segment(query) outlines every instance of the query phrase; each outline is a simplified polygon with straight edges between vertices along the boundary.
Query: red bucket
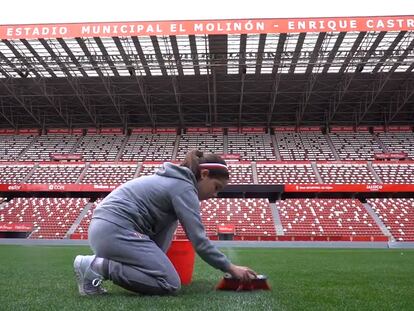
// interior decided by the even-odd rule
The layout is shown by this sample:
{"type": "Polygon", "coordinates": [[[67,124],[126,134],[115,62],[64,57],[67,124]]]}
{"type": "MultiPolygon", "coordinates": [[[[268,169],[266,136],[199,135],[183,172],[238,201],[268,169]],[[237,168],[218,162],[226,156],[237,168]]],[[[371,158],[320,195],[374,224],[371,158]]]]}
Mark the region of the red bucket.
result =
{"type": "Polygon", "coordinates": [[[194,271],[195,252],[190,241],[186,240],[173,240],[169,249],[167,252],[167,256],[168,256],[180,277],[181,282],[183,285],[187,285],[191,283],[192,279],[193,269],[194,271]]]}

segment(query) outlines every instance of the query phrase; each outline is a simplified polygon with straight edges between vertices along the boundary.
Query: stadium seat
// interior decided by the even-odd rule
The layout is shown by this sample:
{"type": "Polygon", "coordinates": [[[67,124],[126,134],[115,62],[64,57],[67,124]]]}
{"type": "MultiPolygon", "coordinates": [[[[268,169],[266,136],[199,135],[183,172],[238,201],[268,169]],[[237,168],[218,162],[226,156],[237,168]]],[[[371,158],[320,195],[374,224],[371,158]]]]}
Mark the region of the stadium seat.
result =
{"type": "Polygon", "coordinates": [[[276,202],[285,235],[304,236],[383,236],[382,232],[375,222],[368,213],[362,203],[355,199],[287,199],[276,202]]]}
{"type": "MultiPolygon", "coordinates": [[[[275,227],[268,199],[228,199],[216,198],[201,202],[201,213],[202,221],[205,227],[208,236],[217,236],[217,229],[219,225],[235,225],[235,237],[267,237],[276,235],[275,227]]],[[[177,236],[186,236],[183,227],[179,226],[176,233],[177,236]]]]}
{"type": "Polygon", "coordinates": [[[312,132],[305,132],[301,133],[291,132],[276,132],[275,137],[277,142],[277,146],[282,160],[335,160],[335,157],[331,150],[328,142],[322,133],[312,132]]]}
{"type": "Polygon", "coordinates": [[[21,164],[17,162],[16,164],[10,165],[5,165],[0,163],[0,184],[14,184],[21,183],[33,168],[33,165],[21,164]]]}
{"type": "Polygon", "coordinates": [[[0,135],[0,161],[17,161],[20,155],[34,140],[35,136],[29,135],[0,135]]]}
{"type": "Polygon", "coordinates": [[[135,174],[137,170],[137,165],[129,164],[121,164],[91,164],[87,169],[84,176],[79,183],[82,184],[110,185],[118,185],[123,183],[134,178],[135,174]]]}
{"type": "Polygon", "coordinates": [[[265,164],[257,163],[257,168],[258,184],[295,184],[300,183],[307,184],[318,183],[316,177],[315,173],[313,171],[311,164],[265,164]]]}
{"type": "Polygon", "coordinates": [[[82,211],[89,200],[85,198],[15,198],[6,203],[6,206],[0,212],[0,222],[13,223],[32,223],[34,228],[29,238],[32,239],[62,239],[82,211]]]}
{"type": "Polygon", "coordinates": [[[133,134],[128,137],[123,152],[121,159],[123,161],[154,161],[171,160],[173,155],[174,148],[177,135],[169,133],[167,134],[133,134]]]}
{"type": "Polygon", "coordinates": [[[228,154],[239,154],[242,160],[250,160],[254,161],[259,160],[276,160],[276,158],[273,144],[271,140],[270,134],[234,133],[228,133],[228,154]]]}
{"type": "Polygon", "coordinates": [[[361,132],[356,133],[330,133],[329,135],[334,147],[335,148],[340,160],[374,160],[374,153],[383,153],[384,151],[375,139],[373,135],[369,133],[361,132]]]}
{"type": "Polygon", "coordinates": [[[84,168],[84,164],[75,164],[71,165],[67,164],[66,165],[50,164],[40,164],[34,171],[30,178],[25,182],[31,184],[40,184],[55,183],[68,184],[75,183],[79,177],[84,168]]]}
{"type": "Polygon", "coordinates": [[[414,198],[375,198],[373,199],[368,199],[367,201],[390,232],[396,241],[404,242],[409,241],[414,241],[414,198]]]}

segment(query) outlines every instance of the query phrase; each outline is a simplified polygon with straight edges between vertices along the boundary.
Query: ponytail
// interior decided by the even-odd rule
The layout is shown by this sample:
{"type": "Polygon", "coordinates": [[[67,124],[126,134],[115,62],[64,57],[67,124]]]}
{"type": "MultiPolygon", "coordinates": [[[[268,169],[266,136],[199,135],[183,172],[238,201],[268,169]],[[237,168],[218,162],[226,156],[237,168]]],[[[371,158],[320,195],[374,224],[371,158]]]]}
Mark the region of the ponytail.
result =
{"type": "Polygon", "coordinates": [[[201,175],[200,174],[201,169],[209,169],[209,177],[223,178],[227,180],[229,179],[229,174],[226,163],[219,155],[213,154],[208,154],[204,155],[203,151],[196,150],[192,150],[188,152],[184,160],[180,165],[188,168],[192,171],[198,181],[201,175]]]}

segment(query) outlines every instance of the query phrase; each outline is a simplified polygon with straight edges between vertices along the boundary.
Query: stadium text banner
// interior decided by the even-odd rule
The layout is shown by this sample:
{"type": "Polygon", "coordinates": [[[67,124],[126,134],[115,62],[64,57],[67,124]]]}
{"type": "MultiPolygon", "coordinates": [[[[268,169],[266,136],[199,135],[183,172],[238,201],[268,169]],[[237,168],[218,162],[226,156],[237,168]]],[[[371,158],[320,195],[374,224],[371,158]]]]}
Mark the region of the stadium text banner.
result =
{"type": "Polygon", "coordinates": [[[414,189],[414,184],[285,184],[285,192],[310,192],[308,193],[317,192],[412,192],[414,189]]]}
{"type": "MultiPolygon", "coordinates": [[[[414,192],[414,184],[284,184],[284,192],[414,192]]],[[[120,185],[94,184],[0,184],[0,192],[110,192],[120,185]]]]}
{"type": "Polygon", "coordinates": [[[364,31],[407,31],[414,30],[414,16],[379,16],[375,17],[355,17],[299,18],[263,19],[199,20],[186,21],[122,22],[90,23],[54,24],[10,25],[0,25],[0,39],[22,39],[90,37],[131,36],[172,35],[193,35],[218,34],[283,33],[314,32],[341,32],[364,31]]]}
{"type": "Polygon", "coordinates": [[[29,232],[33,231],[33,224],[29,223],[1,223],[0,221],[0,232],[29,232]]]}

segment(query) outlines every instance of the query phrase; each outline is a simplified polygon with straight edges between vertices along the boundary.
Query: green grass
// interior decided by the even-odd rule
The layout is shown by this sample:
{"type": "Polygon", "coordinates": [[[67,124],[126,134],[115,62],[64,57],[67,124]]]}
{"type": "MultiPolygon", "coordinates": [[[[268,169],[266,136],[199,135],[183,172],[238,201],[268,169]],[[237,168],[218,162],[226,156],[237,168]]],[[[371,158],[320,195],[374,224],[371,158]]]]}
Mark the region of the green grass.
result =
{"type": "Polygon", "coordinates": [[[410,310],[414,310],[414,250],[296,249],[223,249],[236,263],[250,266],[260,273],[268,275],[273,291],[249,292],[215,292],[214,287],[223,273],[210,267],[198,258],[192,285],[184,287],[178,296],[162,297],[151,297],[135,295],[107,282],[105,284],[111,293],[103,297],[79,297],[72,269],[72,262],[75,255],[91,253],[87,247],[0,246],[0,310],[175,310],[410,310]]]}

